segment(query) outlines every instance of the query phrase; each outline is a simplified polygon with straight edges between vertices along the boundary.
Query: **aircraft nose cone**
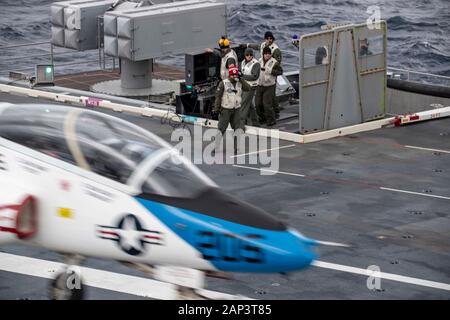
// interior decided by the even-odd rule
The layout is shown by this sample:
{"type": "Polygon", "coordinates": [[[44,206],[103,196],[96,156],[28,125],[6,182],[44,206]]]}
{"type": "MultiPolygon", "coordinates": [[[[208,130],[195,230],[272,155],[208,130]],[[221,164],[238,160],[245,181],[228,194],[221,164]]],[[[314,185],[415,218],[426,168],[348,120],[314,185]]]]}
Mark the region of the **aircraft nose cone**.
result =
{"type": "Polygon", "coordinates": [[[296,269],[302,269],[308,267],[317,257],[317,256],[310,246],[297,240],[297,246],[296,250],[292,250],[290,257],[291,261],[292,260],[297,262],[293,264],[296,266],[296,269]]]}
{"type": "Polygon", "coordinates": [[[289,240],[285,242],[285,244],[282,249],[277,258],[279,267],[287,272],[288,271],[293,271],[303,269],[309,266],[317,257],[315,253],[312,249],[312,244],[305,240],[292,232],[289,236],[289,240]]]}

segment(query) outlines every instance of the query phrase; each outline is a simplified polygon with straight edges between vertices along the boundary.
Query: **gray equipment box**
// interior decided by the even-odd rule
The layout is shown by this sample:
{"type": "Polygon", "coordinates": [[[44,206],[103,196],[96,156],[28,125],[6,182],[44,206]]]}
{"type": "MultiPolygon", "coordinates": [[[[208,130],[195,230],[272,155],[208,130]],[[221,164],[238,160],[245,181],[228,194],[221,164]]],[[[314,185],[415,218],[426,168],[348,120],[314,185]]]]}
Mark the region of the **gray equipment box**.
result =
{"type": "Polygon", "coordinates": [[[277,77],[276,91],[276,96],[279,101],[286,101],[290,99],[296,92],[294,88],[291,84],[288,78],[284,75],[281,75],[277,77]]]}
{"type": "Polygon", "coordinates": [[[220,58],[215,55],[211,53],[206,53],[202,53],[194,54],[185,54],[185,81],[187,86],[199,85],[207,83],[220,79],[220,58]]]}
{"type": "Polygon", "coordinates": [[[48,65],[36,65],[35,68],[35,84],[33,85],[53,85],[54,83],[54,66],[50,64],[46,64],[48,65]]]}
{"type": "Polygon", "coordinates": [[[98,48],[97,29],[97,17],[103,15],[105,11],[111,7],[115,0],[72,0],[70,1],[56,2],[51,5],[51,31],[52,35],[51,42],[54,46],[64,47],[81,51],[98,48]]]}
{"type": "Polygon", "coordinates": [[[226,4],[210,0],[189,0],[166,4],[161,4],[114,12],[106,12],[104,16],[104,46],[106,55],[128,59],[132,61],[141,61],[163,56],[201,50],[207,47],[214,46],[219,38],[226,32],[226,4]]]}

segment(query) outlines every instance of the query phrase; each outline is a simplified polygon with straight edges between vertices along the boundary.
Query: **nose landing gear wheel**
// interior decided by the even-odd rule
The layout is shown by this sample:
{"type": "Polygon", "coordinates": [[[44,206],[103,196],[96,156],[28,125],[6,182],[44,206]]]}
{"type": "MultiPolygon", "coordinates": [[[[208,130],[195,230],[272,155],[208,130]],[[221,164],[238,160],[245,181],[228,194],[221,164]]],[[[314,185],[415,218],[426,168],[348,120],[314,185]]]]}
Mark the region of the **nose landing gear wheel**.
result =
{"type": "Polygon", "coordinates": [[[58,274],[55,279],[51,282],[49,290],[49,298],[53,300],[81,300],[84,298],[85,292],[83,284],[81,278],[78,273],[74,272],[66,271],[58,274]]]}

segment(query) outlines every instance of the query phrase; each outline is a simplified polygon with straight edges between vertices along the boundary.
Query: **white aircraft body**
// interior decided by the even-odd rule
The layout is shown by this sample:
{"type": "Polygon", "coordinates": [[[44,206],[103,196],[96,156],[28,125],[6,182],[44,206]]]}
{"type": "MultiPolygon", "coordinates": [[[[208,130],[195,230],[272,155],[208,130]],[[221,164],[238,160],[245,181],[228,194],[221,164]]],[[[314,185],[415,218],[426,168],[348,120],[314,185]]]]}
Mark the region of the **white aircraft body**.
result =
{"type": "MultiPolygon", "coordinates": [[[[137,126],[117,118],[85,109],[51,105],[22,105],[0,104],[0,245],[15,242],[48,249],[64,254],[67,265],[81,264],[83,257],[97,257],[119,261],[179,285],[180,289],[191,288],[192,292],[202,286],[204,274],[236,272],[289,272],[308,267],[316,257],[311,248],[317,241],[308,239],[261,210],[224,193],[206,175],[159,137],[137,126]],[[173,280],[180,272],[190,279],[173,280]]],[[[65,283],[67,276],[63,270],[53,283],[51,298],[79,299],[83,297],[83,289],[68,289],[65,283]]]]}

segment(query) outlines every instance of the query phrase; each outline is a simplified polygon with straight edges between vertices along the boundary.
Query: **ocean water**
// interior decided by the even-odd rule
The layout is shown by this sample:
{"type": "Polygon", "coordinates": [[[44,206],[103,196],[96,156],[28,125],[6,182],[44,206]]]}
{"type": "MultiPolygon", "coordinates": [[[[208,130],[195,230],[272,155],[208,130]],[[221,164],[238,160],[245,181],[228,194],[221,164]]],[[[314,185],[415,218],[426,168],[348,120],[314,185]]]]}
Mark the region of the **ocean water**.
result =
{"type": "MultiPolygon", "coordinates": [[[[261,42],[265,31],[270,30],[274,33],[278,43],[283,50],[294,51],[294,47],[290,43],[292,36],[319,31],[321,25],[333,22],[365,22],[369,15],[366,10],[371,6],[379,6],[381,13],[381,18],[388,21],[388,62],[389,66],[450,76],[450,0],[315,0],[287,0],[281,1],[243,0],[225,0],[228,10],[228,35],[234,44],[250,42],[261,42]]],[[[49,62],[49,56],[37,57],[30,59],[30,55],[44,55],[49,52],[49,45],[37,45],[26,47],[7,49],[1,47],[25,43],[46,41],[50,39],[50,11],[51,0],[0,0],[0,75],[9,70],[19,70],[31,67],[40,62],[45,63],[49,62]]],[[[97,59],[98,55],[97,50],[83,53],[69,53],[56,57],[56,72],[61,73],[75,72],[98,67],[97,59]],[[68,66],[60,66],[64,64],[71,64],[68,66]],[[86,60],[92,61],[86,64],[86,60]]],[[[183,67],[183,55],[158,59],[157,60],[183,67]]],[[[297,63],[299,58],[289,55],[284,55],[285,62],[297,63]]],[[[64,49],[57,49],[56,52],[68,52],[64,49]]]]}

